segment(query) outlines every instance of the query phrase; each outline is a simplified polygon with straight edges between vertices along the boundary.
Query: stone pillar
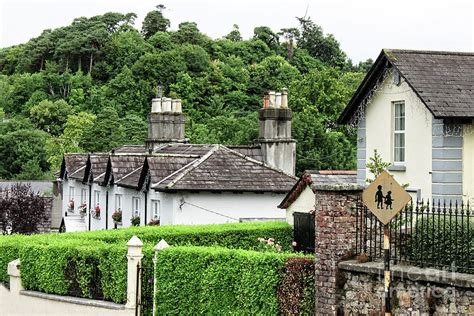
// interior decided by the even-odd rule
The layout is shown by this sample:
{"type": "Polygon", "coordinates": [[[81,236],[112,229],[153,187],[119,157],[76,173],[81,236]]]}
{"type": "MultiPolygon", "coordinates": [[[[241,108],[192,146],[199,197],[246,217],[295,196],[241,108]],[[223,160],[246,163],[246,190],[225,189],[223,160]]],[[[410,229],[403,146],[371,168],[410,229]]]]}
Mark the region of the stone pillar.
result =
{"type": "Polygon", "coordinates": [[[23,288],[21,282],[20,265],[20,261],[21,260],[17,259],[8,263],[8,266],[7,271],[10,277],[10,292],[19,295],[21,290],[23,290],[23,288]]]}
{"type": "Polygon", "coordinates": [[[344,278],[343,273],[339,271],[338,266],[339,262],[352,256],[355,248],[355,243],[356,215],[352,208],[361,197],[363,187],[354,185],[324,185],[316,187],[315,198],[315,248],[316,264],[315,275],[316,297],[316,315],[336,315],[340,306],[341,292],[341,287],[344,283],[344,278]]]}
{"type": "MultiPolygon", "coordinates": [[[[141,293],[137,293],[137,283],[140,280],[137,280],[137,274],[138,264],[141,264],[142,256],[143,258],[142,249],[143,243],[137,236],[133,236],[127,243],[128,250],[127,257],[128,261],[127,276],[127,299],[126,308],[132,309],[136,309],[136,304],[137,296],[141,293]]],[[[139,285],[138,289],[140,289],[139,285]]]]}
{"type": "MultiPolygon", "coordinates": [[[[168,243],[163,239],[161,239],[159,243],[154,246],[154,257],[153,259],[154,269],[156,272],[156,266],[158,253],[162,250],[169,247],[168,243]]],[[[155,299],[156,291],[156,278],[153,283],[154,284],[153,295],[153,315],[155,315],[156,305],[156,297],[155,299]]]]}

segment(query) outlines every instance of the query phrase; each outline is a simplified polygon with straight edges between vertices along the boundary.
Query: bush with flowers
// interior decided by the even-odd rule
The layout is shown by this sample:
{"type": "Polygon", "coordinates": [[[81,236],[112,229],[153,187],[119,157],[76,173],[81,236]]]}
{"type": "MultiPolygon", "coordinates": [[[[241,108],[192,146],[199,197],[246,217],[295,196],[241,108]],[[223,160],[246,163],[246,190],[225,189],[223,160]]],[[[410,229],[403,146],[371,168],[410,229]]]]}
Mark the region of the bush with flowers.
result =
{"type": "Polygon", "coordinates": [[[95,219],[100,219],[101,210],[99,205],[98,205],[94,208],[94,212],[93,210],[92,214],[95,219]]]}
{"type": "Polygon", "coordinates": [[[112,220],[117,224],[122,222],[122,213],[121,209],[119,209],[115,211],[112,215],[112,220]]]}
{"type": "Polygon", "coordinates": [[[78,209],[79,210],[79,214],[83,217],[86,213],[87,211],[87,207],[86,203],[84,203],[80,205],[78,209]]]}
{"type": "Polygon", "coordinates": [[[74,212],[74,201],[75,200],[71,199],[68,204],[68,211],[70,212],[74,212]]]}
{"type": "Polygon", "coordinates": [[[279,242],[276,242],[274,238],[270,238],[266,239],[260,237],[256,239],[259,241],[259,245],[257,250],[265,252],[265,251],[274,252],[280,252],[282,251],[282,247],[279,242]]]}

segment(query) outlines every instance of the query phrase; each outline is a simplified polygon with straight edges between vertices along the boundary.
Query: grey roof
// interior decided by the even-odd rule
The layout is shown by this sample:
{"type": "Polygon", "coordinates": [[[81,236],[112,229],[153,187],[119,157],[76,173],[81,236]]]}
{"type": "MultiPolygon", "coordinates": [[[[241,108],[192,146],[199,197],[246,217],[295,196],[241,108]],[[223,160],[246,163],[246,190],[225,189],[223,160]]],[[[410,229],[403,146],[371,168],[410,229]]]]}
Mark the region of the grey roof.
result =
{"type": "Polygon", "coordinates": [[[343,123],[348,121],[360,103],[378,80],[386,64],[397,69],[418,96],[436,118],[474,118],[474,53],[470,52],[466,53],[457,52],[427,51],[384,49],[361,84],[338,120],[343,123]]]}
{"type": "Polygon", "coordinates": [[[125,145],[114,149],[113,151],[116,153],[146,153],[147,151],[145,145],[125,145]]]}
{"type": "Polygon", "coordinates": [[[350,170],[308,170],[303,172],[303,173],[298,180],[287,194],[278,207],[284,209],[288,208],[299,196],[309,185],[314,192],[319,186],[336,185],[355,185],[357,182],[357,172],[350,170]]]}
{"type": "MultiPolygon", "coordinates": [[[[85,167],[88,158],[88,154],[69,153],[71,154],[66,154],[64,155],[63,164],[61,168],[61,177],[64,177],[64,173],[67,172],[69,178],[70,177],[76,178],[77,176],[74,175],[78,170],[85,167]]],[[[82,174],[82,178],[79,174],[79,179],[82,179],[83,176],[83,172],[82,174]]]]}
{"type": "MultiPolygon", "coordinates": [[[[107,167],[107,171],[112,177],[113,175],[114,182],[118,182],[131,173],[142,167],[146,157],[139,155],[110,155],[109,158],[110,159],[109,164],[107,167]]],[[[111,176],[107,175],[109,178],[111,176]]]]}
{"type": "Polygon", "coordinates": [[[261,162],[253,159],[233,150],[221,145],[213,145],[213,148],[205,155],[174,175],[154,185],[153,188],[159,191],[225,191],[248,192],[274,192],[281,193],[286,192],[291,189],[296,178],[281,171],[268,166],[261,162]]]}
{"type": "Polygon", "coordinates": [[[349,184],[357,184],[357,172],[350,170],[321,170],[317,171],[311,170],[305,171],[310,174],[313,185],[316,189],[320,185],[328,185],[349,184]]]}
{"type": "Polygon", "coordinates": [[[52,193],[53,187],[53,182],[51,181],[38,181],[32,180],[30,181],[0,181],[0,191],[8,190],[10,189],[12,185],[19,184],[26,184],[31,186],[32,191],[36,193],[37,192],[41,194],[46,193],[52,193]]]}
{"type": "Polygon", "coordinates": [[[96,182],[100,183],[104,181],[105,173],[107,169],[107,166],[109,158],[109,154],[107,153],[101,153],[99,154],[91,154],[90,157],[91,169],[93,177],[94,182],[96,182]]]}

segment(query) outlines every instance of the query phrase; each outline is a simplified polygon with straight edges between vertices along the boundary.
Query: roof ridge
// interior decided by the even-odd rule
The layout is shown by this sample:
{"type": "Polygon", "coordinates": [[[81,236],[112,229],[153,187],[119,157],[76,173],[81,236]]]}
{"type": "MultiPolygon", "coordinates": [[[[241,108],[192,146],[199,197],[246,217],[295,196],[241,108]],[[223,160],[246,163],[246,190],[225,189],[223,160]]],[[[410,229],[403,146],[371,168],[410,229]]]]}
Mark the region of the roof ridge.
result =
{"type": "Polygon", "coordinates": [[[124,180],[124,179],[128,177],[134,173],[144,167],[143,166],[143,165],[135,169],[121,178],[114,182],[117,183],[124,180]]]}
{"type": "Polygon", "coordinates": [[[191,165],[196,162],[196,159],[195,159],[179,169],[173,172],[156,183],[151,185],[153,186],[152,187],[158,186],[158,185],[172,177],[177,174],[183,170],[187,168],[191,165]]]}
{"type": "Polygon", "coordinates": [[[469,56],[474,56],[474,52],[459,51],[455,51],[429,50],[424,50],[404,49],[396,49],[384,48],[383,50],[385,54],[386,53],[394,52],[412,54],[420,54],[441,55],[450,55],[469,56]]]}
{"type": "Polygon", "coordinates": [[[228,151],[249,161],[257,164],[277,172],[292,178],[294,179],[298,179],[296,176],[289,174],[282,170],[275,167],[271,166],[267,164],[262,161],[260,161],[245,155],[232,149],[227,147],[228,146],[220,145],[223,148],[228,151]]]}
{"type": "Polygon", "coordinates": [[[72,177],[70,176],[72,176],[81,170],[85,168],[86,168],[86,164],[84,165],[83,166],[79,168],[68,176],[72,177]]]}
{"type": "Polygon", "coordinates": [[[194,161],[190,167],[179,175],[172,181],[167,185],[166,184],[166,188],[170,188],[174,185],[186,175],[190,172],[195,169],[201,164],[205,161],[211,156],[219,149],[221,145],[213,145],[213,148],[212,148],[204,155],[199,159],[194,161]]]}

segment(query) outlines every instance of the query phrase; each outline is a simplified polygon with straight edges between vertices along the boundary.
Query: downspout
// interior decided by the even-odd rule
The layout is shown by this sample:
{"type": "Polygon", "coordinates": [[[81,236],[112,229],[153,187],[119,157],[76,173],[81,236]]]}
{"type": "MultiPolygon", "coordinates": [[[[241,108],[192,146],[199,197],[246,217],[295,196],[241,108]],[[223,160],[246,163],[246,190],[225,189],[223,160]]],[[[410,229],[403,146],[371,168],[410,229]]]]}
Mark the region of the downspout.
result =
{"type": "Polygon", "coordinates": [[[144,224],[146,227],[147,223],[147,207],[148,203],[147,196],[147,191],[144,192],[145,199],[144,214],[144,221],[145,219],[144,224]]]}
{"type": "Polygon", "coordinates": [[[105,216],[106,214],[105,225],[105,229],[108,230],[108,213],[109,197],[108,199],[109,195],[108,188],[106,188],[106,211],[105,216]]]}
{"type": "Polygon", "coordinates": [[[91,228],[91,211],[92,207],[91,203],[92,201],[91,197],[92,187],[92,183],[90,183],[89,186],[89,204],[88,221],[88,229],[90,232],[91,228]]]}

